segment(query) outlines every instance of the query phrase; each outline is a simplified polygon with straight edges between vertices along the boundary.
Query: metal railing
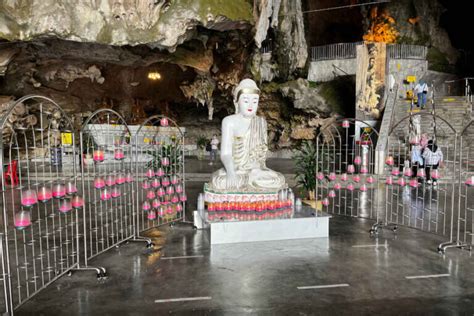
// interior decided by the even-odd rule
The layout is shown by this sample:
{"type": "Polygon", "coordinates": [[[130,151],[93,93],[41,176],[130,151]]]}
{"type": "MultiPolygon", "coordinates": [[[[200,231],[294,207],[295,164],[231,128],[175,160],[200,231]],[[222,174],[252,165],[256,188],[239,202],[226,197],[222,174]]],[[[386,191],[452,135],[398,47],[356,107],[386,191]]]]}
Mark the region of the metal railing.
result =
{"type": "Polygon", "coordinates": [[[426,59],[428,48],[425,46],[418,45],[400,44],[388,44],[387,47],[387,53],[390,59],[426,59]]]}

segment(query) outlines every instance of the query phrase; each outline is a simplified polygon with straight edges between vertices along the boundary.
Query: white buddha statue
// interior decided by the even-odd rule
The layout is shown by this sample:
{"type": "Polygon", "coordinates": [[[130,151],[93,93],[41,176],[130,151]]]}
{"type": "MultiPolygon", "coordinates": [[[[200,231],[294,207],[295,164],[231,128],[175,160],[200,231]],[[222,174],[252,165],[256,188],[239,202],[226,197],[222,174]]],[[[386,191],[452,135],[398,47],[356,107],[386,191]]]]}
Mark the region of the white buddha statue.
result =
{"type": "Polygon", "coordinates": [[[256,115],[259,99],[259,95],[260,91],[254,81],[250,79],[244,79],[239,83],[234,92],[234,102],[236,109],[236,113],[225,117],[222,122],[221,159],[224,167],[212,174],[211,189],[223,192],[229,191],[254,192],[263,192],[276,191],[286,187],[285,179],[283,175],[266,167],[266,154],[268,149],[267,142],[267,125],[265,119],[256,115]]]}

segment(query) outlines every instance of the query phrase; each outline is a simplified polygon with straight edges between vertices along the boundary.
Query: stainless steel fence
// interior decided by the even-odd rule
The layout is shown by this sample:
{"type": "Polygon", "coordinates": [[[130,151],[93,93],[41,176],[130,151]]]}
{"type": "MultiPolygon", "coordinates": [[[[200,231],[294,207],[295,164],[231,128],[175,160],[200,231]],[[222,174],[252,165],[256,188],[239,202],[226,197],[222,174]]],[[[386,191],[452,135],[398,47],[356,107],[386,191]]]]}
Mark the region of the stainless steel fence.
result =
{"type": "Polygon", "coordinates": [[[387,49],[388,57],[391,59],[426,59],[428,48],[425,46],[418,45],[402,44],[388,44],[387,49]]]}
{"type": "Polygon", "coordinates": [[[341,43],[325,45],[321,46],[311,47],[311,61],[327,60],[338,59],[348,59],[356,57],[356,46],[363,42],[356,42],[354,43],[341,43]]]}
{"type": "Polygon", "coordinates": [[[3,115],[0,122],[2,132],[0,162],[2,192],[0,200],[3,211],[0,224],[3,235],[2,250],[2,270],[6,311],[10,313],[41,290],[64,274],[77,267],[79,262],[78,227],[78,213],[83,203],[80,191],[77,186],[75,149],[73,127],[68,117],[53,100],[40,96],[25,96],[12,104],[3,115]]]}
{"type": "Polygon", "coordinates": [[[354,119],[339,120],[323,129],[316,138],[316,199],[320,201],[324,211],[333,214],[374,219],[379,220],[377,209],[378,197],[377,186],[379,177],[375,173],[375,146],[378,136],[377,132],[367,123],[354,119]],[[363,127],[359,139],[355,137],[355,130],[357,124],[363,127]]]}
{"type": "Polygon", "coordinates": [[[134,137],[135,157],[134,165],[137,219],[137,225],[139,233],[161,225],[185,219],[186,194],[184,172],[184,135],[176,122],[164,116],[157,115],[149,118],[139,127],[134,137]]]}

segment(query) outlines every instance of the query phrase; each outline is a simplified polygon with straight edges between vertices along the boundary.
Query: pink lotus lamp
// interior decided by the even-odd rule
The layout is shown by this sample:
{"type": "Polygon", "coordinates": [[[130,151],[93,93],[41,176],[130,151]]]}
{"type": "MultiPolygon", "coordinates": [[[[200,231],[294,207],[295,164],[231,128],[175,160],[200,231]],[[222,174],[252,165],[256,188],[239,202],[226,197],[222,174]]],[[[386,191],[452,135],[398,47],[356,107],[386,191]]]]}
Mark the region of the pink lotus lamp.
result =
{"type": "Polygon", "coordinates": [[[161,165],[164,166],[169,166],[170,162],[170,159],[167,157],[162,157],[161,161],[161,165]]]}
{"type": "Polygon", "coordinates": [[[173,214],[174,212],[171,206],[168,206],[166,209],[166,213],[169,215],[173,214]]]}
{"type": "Polygon", "coordinates": [[[29,189],[22,191],[21,204],[22,206],[26,207],[30,207],[34,205],[38,202],[38,198],[36,192],[36,191],[29,189]]]}
{"type": "Polygon", "coordinates": [[[156,191],[156,195],[160,197],[161,197],[165,195],[165,190],[161,187],[156,191]]]}
{"type": "Polygon", "coordinates": [[[94,181],[94,187],[97,189],[103,189],[101,188],[105,187],[105,181],[100,177],[96,177],[94,181]]]}
{"type": "Polygon", "coordinates": [[[365,174],[369,173],[368,172],[368,168],[364,166],[362,166],[360,170],[360,173],[365,174]]]}
{"type": "Polygon", "coordinates": [[[350,183],[347,185],[347,190],[352,191],[354,190],[354,185],[350,183]]]}
{"type": "Polygon", "coordinates": [[[350,126],[350,122],[347,120],[343,120],[342,123],[342,127],[345,128],[349,128],[350,126]]]}
{"type": "Polygon", "coordinates": [[[329,206],[330,203],[328,198],[324,198],[322,201],[322,204],[325,206],[329,206]]]}
{"type": "Polygon", "coordinates": [[[93,151],[93,160],[96,162],[103,162],[105,157],[104,150],[102,148],[98,148],[93,151]]]}
{"type": "Polygon", "coordinates": [[[144,180],[142,183],[142,188],[145,189],[149,189],[151,186],[149,181],[148,180],[144,180]]]}
{"type": "Polygon", "coordinates": [[[77,195],[75,195],[71,200],[71,204],[73,208],[78,209],[82,208],[84,204],[84,202],[83,198],[77,195]]]}
{"type": "Polygon", "coordinates": [[[164,217],[166,213],[166,210],[164,206],[161,206],[158,210],[158,214],[160,217],[164,217]]]}
{"type": "Polygon", "coordinates": [[[405,186],[406,184],[406,182],[404,178],[399,178],[397,182],[398,185],[401,186],[405,186]]]}
{"type": "Polygon", "coordinates": [[[66,189],[64,185],[62,184],[54,184],[53,187],[52,194],[54,198],[61,198],[65,196],[66,194],[66,189]]]}
{"type": "Polygon", "coordinates": [[[129,183],[133,182],[134,179],[132,173],[130,172],[128,172],[125,177],[127,183],[129,183]]]}
{"type": "Polygon", "coordinates": [[[144,201],[142,205],[142,210],[145,211],[149,211],[151,208],[151,206],[149,202],[148,201],[144,201]]]}
{"type": "Polygon", "coordinates": [[[330,190],[328,193],[328,195],[331,199],[332,198],[336,197],[336,194],[334,190],[330,190]]]}
{"type": "Polygon", "coordinates": [[[16,213],[15,212],[14,219],[14,225],[17,230],[22,230],[30,226],[31,224],[31,213],[28,211],[23,210],[16,213]]]}
{"type": "Polygon", "coordinates": [[[166,187],[170,185],[170,182],[168,177],[164,177],[161,182],[162,182],[162,186],[166,187]]]}
{"type": "Polygon", "coordinates": [[[354,164],[356,165],[360,165],[362,162],[361,156],[355,156],[354,160],[354,164]]]}
{"type": "Polygon", "coordinates": [[[116,181],[115,176],[111,175],[107,176],[106,176],[105,180],[105,184],[108,186],[112,186],[116,184],[116,181]]]}
{"type": "Polygon", "coordinates": [[[150,200],[155,198],[156,196],[154,191],[153,190],[149,190],[148,192],[147,190],[146,197],[147,199],[151,199],[150,200]]]}
{"type": "Polygon", "coordinates": [[[159,167],[156,172],[155,175],[159,177],[161,177],[165,175],[165,173],[163,169],[164,168],[159,167]]]}
{"type": "Polygon", "coordinates": [[[146,177],[149,178],[153,178],[155,174],[153,170],[152,169],[148,169],[145,174],[146,177]]]}
{"type": "Polygon", "coordinates": [[[418,187],[418,183],[417,179],[411,179],[409,182],[409,186],[414,188],[418,187]]]}
{"type": "Polygon", "coordinates": [[[150,220],[155,220],[156,218],[156,212],[153,210],[152,210],[148,212],[147,215],[147,219],[150,220]]]}
{"type": "Polygon", "coordinates": [[[118,187],[114,187],[113,189],[112,187],[111,194],[112,198],[116,198],[121,196],[121,192],[119,188],[118,187]]]}
{"type": "Polygon", "coordinates": [[[176,185],[174,184],[178,183],[179,180],[177,176],[176,175],[172,175],[170,178],[170,180],[171,184],[176,185]]]}
{"type": "Polygon", "coordinates": [[[394,164],[394,160],[393,156],[390,156],[386,157],[385,163],[389,166],[393,166],[394,164]]]}
{"type": "Polygon", "coordinates": [[[52,197],[52,193],[51,189],[45,186],[42,186],[38,191],[37,196],[39,201],[43,202],[44,203],[48,202],[52,197]]]}
{"type": "Polygon", "coordinates": [[[348,175],[345,173],[344,172],[341,176],[341,180],[343,181],[347,181],[348,179],[348,175]]]}
{"type": "Polygon", "coordinates": [[[412,168],[405,168],[404,173],[403,171],[404,176],[409,177],[411,177],[413,174],[412,170],[410,169],[412,168]]]}
{"type": "Polygon", "coordinates": [[[360,181],[360,176],[358,175],[354,175],[353,180],[354,182],[359,183],[360,181]]]}
{"type": "Polygon", "coordinates": [[[152,207],[156,209],[159,207],[160,207],[161,203],[160,200],[155,198],[155,199],[152,200],[152,207]]]}
{"type": "Polygon", "coordinates": [[[420,137],[417,135],[410,137],[409,142],[412,145],[418,145],[420,142],[420,137]]]}
{"type": "Polygon", "coordinates": [[[369,184],[371,184],[375,182],[375,181],[374,177],[370,176],[366,178],[366,182],[369,184]]]}
{"type": "Polygon", "coordinates": [[[166,193],[169,194],[173,194],[174,193],[174,189],[173,186],[170,186],[166,188],[166,193]]]}
{"type": "Polygon", "coordinates": [[[318,172],[316,176],[317,179],[321,181],[322,180],[324,179],[324,173],[320,172],[318,172]]]}
{"type": "Polygon", "coordinates": [[[181,193],[183,192],[183,188],[181,184],[177,184],[175,187],[176,194],[177,193],[181,193]]]}
{"type": "Polygon", "coordinates": [[[393,167],[391,173],[393,176],[398,176],[400,173],[400,171],[398,167],[393,167]]]}
{"type": "Polygon", "coordinates": [[[151,183],[151,185],[153,188],[157,188],[160,187],[161,184],[159,179],[155,178],[154,178],[151,183]]]}
{"type": "Polygon", "coordinates": [[[431,173],[431,177],[436,180],[440,179],[441,176],[439,170],[435,169],[436,170],[432,170],[431,173]]]}
{"type": "Polygon", "coordinates": [[[365,192],[369,189],[367,188],[366,184],[362,184],[359,189],[361,190],[359,191],[365,192]]]}
{"type": "Polygon", "coordinates": [[[417,177],[421,178],[425,178],[426,177],[426,173],[424,168],[419,168],[421,169],[418,169],[417,173],[417,177]]]}
{"type": "Polygon", "coordinates": [[[160,125],[163,127],[167,127],[169,124],[169,122],[167,118],[164,117],[160,119],[160,125]]]}
{"type": "Polygon", "coordinates": [[[117,160],[121,160],[125,158],[124,152],[122,148],[116,148],[114,152],[114,159],[117,160]]]}
{"type": "Polygon", "coordinates": [[[332,181],[336,180],[337,177],[335,173],[333,172],[331,172],[328,177],[330,181],[332,181]]]}
{"type": "Polygon", "coordinates": [[[351,164],[347,166],[347,173],[351,174],[355,172],[355,168],[354,165],[351,164]]]}
{"type": "Polygon", "coordinates": [[[64,199],[59,201],[59,212],[63,213],[67,213],[72,210],[72,205],[70,200],[68,199],[64,199]]]}
{"type": "Polygon", "coordinates": [[[392,185],[393,184],[393,180],[392,176],[388,176],[386,179],[386,184],[388,185],[392,185]]]}
{"type": "Polygon", "coordinates": [[[181,193],[180,195],[179,193],[179,198],[181,202],[185,202],[187,199],[187,197],[185,193],[181,193]]]}
{"type": "Polygon", "coordinates": [[[178,195],[174,194],[171,198],[171,203],[177,203],[179,202],[179,198],[178,195]]]}
{"type": "Polygon", "coordinates": [[[181,204],[177,204],[176,206],[176,210],[177,212],[181,212],[183,210],[183,206],[181,204]]]}
{"type": "Polygon", "coordinates": [[[126,181],[126,176],[122,173],[118,173],[120,174],[117,174],[115,182],[118,186],[119,185],[124,184],[126,181]]]}
{"type": "Polygon", "coordinates": [[[78,190],[77,189],[76,185],[72,182],[68,182],[66,185],[66,194],[71,195],[77,193],[78,190]]]}
{"type": "Polygon", "coordinates": [[[339,183],[335,183],[333,188],[336,190],[342,189],[341,188],[341,184],[339,183]]]}
{"type": "Polygon", "coordinates": [[[104,188],[106,189],[102,190],[100,196],[101,200],[105,201],[110,200],[112,196],[111,197],[111,193],[109,189],[108,188],[104,188]]]}
{"type": "Polygon", "coordinates": [[[466,179],[465,184],[465,185],[470,187],[474,186],[474,176],[470,176],[466,179]]]}

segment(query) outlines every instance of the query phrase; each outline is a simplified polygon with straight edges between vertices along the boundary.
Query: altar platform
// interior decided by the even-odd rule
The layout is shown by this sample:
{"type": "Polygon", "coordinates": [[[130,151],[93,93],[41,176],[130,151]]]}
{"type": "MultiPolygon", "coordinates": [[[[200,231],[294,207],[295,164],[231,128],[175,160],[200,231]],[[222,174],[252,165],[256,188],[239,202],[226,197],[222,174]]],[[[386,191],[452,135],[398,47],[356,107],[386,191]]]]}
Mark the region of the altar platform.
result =
{"type": "Polygon", "coordinates": [[[209,233],[211,245],[248,242],[270,241],[299,239],[329,237],[329,220],[331,216],[325,213],[319,212],[308,206],[303,206],[300,211],[295,211],[291,217],[278,219],[256,220],[241,221],[235,220],[227,220],[208,222],[202,219],[197,211],[194,212],[195,224],[198,229],[207,229],[209,233]]]}

